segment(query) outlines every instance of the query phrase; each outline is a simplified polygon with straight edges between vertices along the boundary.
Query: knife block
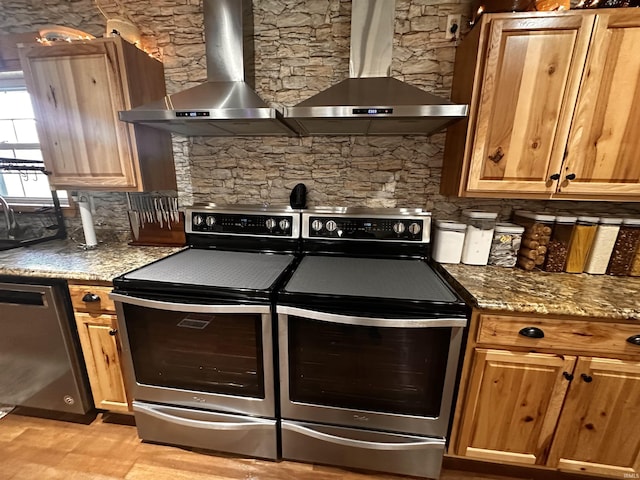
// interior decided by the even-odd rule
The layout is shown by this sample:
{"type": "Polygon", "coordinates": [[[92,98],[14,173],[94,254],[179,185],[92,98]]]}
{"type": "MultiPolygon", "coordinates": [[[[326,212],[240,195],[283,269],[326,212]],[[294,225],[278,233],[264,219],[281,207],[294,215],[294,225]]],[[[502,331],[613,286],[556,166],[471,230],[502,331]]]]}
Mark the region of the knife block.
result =
{"type": "Polygon", "coordinates": [[[184,214],[180,211],[178,223],[172,222],[169,230],[167,223],[163,221],[162,228],[158,221],[139,223],[139,231],[138,238],[136,239],[133,228],[130,210],[129,217],[132,237],[132,241],[128,245],[137,246],[184,246],[186,242],[184,227],[184,214]]]}

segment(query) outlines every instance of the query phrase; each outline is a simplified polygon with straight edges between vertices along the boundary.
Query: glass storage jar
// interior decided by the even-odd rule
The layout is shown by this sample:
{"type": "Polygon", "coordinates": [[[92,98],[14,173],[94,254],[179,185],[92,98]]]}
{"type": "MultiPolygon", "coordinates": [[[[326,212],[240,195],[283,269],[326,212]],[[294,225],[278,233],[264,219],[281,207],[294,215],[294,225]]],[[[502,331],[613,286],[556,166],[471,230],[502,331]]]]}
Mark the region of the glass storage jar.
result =
{"type": "Polygon", "coordinates": [[[613,275],[627,275],[631,273],[632,264],[633,264],[636,252],[640,243],[640,219],[636,218],[632,219],[628,218],[623,220],[616,240],[608,267],[607,273],[613,275]]]}
{"type": "Polygon", "coordinates": [[[611,217],[601,217],[598,226],[591,250],[584,271],[590,274],[605,274],[617,237],[622,219],[611,217]]]}
{"type": "Polygon", "coordinates": [[[576,216],[561,214],[556,217],[552,237],[548,245],[546,258],[543,266],[543,270],[549,272],[563,272],[565,266],[572,234],[577,218],[576,216]]]}
{"type": "Polygon", "coordinates": [[[510,223],[497,223],[495,227],[492,243],[489,256],[488,264],[491,265],[506,267],[514,267],[516,264],[519,250],[521,245],[522,235],[524,231],[524,227],[510,223]]]}
{"type": "Polygon", "coordinates": [[[462,263],[472,265],[486,265],[488,260],[492,240],[493,236],[497,213],[472,210],[466,210],[462,212],[467,219],[467,224],[464,244],[461,259],[462,263]]]}
{"type": "Polygon", "coordinates": [[[584,216],[578,216],[574,226],[567,254],[567,259],[565,265],[565,271],[568,273],[583,273],[595,236],[599,219],[598,217],[584,216]]]}
{"type": "Polygon", "coordinates": [[[518,265],[526,270],[531,270],[537,266],[542,266],[546,257],[548,244],[551,236],[555,219],[554,215],[519,210],[514,213],[513,222],[524,227],[524,231],[520,249],[518,255],[518,265]]]}
{"type": "Polygon", "coordinates": [[[432,252],[432,257],[436,262],[454,264],[460,263],[464,242],[467,225],[463,223],[456,222],[448,220],[436,220],[435,225],[432,252]]]}
{"type": "Polygon", "coordinates": [[[640,245],[636,250],[636,251],[629,275],[634,276],[640,276],[640,245]]]}

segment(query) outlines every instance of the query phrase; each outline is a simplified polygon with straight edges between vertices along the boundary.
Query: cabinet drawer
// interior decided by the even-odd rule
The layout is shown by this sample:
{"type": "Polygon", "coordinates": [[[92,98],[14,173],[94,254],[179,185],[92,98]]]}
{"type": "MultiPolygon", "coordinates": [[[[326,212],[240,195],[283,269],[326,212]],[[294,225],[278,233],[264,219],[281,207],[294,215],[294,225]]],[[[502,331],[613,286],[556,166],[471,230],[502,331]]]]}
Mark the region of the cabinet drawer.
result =
{"type": "Polygon", "coordinates": [[[75,311],[93,313],[115,313],[115,306],[113,301],[109,298],[109,294],[112,290],[112,287],[80,285],[69,285],[69,289],[72,302],[75,311]]]}
{"type": "Polygon", "coordinates": [[[629,338],[640,335],[640,325],[610,323],[591,321],[562,320],[558,319],[551,320],[532,317],[516,317],[496,315],[481,315],[477,339],[477,344],[485,346],[499,346],[559,350],[561,354],[567,351],[588,354],[603,354],[608,356],[622,354],[640,356],[640,346],[628,342],[629,338]],[[519,332],[523,329],[532,328],[536,329],[533,334],[544,335],[540,338],[528,337],[519,332]]]}

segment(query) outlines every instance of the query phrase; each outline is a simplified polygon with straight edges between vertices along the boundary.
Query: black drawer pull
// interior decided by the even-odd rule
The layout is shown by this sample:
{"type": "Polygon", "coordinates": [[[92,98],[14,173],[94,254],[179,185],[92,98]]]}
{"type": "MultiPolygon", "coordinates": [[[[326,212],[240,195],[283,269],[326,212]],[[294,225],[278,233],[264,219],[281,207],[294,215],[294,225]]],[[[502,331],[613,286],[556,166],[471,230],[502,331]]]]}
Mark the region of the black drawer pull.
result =
{"type": "Polygon", "coordinates": [[[550,176],[549,179],[553,181],[558,180],[559,180],[561,176],[560,173],[555,173],[550,176]]]}
{"type": "Polygon", "coordinates": [[[525,327],[520,330],[519,333],[521,335],[529,338],[533,338],[537,339],[544,338],[544,333],[542,329],[535,327],[525,327]]]}
{"type": "Polygon", "coordinates": [[[115,336],[117,334],[118,330],[116,329],[113,329],[109,330],[109,335],[111,336],[115,336]]]}
{"type": "Polygon", "coordinates": [[[572,381],[574,378],[574,376],[570,373],[565,371],[563,374],[564,378],[568,380],[568,381],[572,381]]]}
{"type": "Polygon", "coordinates": [[[573,173],[566,175],[566,177],[565,178],[570,181],[575,180],[576,178],[576,174],[574,173],[573,173]]]}
{"type": "Polygon", "coordinates": [[[97,295],[91,292],[87,293],[82,297],[82,301],[87,303],[100,302],[100,297],[97,295]]]}
{"type": "Polygon", "coordinates": [[[584,373],[582,375],[581,373],[581,378],[582,378],[584,382],[589,383],[593,381],[593,378],[590,376],[584,373]]]}
{"type": "Polygon", "coordinates": [[[640,334],[631,336],[626,340],[627,342],[637,346],[640,346],[640,334]]]}

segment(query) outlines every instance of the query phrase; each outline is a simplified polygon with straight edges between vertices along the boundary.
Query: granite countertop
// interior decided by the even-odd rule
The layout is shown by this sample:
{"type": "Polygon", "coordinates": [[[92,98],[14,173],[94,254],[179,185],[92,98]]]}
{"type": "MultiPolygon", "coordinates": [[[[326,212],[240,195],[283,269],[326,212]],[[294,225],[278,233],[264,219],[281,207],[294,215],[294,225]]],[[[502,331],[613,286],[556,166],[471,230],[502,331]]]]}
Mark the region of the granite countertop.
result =
{"type": "Polygon", "coordinates": [[[182,249],[182,247],[150,247],[130,246],[123,242],[99,243],[95,249],[86,250],[76,243],[68,239],[50,241],[10,250],[0,251],[0,275],[16,275],[77,280],[110,282],[113,278],[182,249]]]}
{"type": "MultiPolygon", "coordinates": [[[[616,277],[601,275],[550,273],[489,266],[472,266],[460,264],[442,264],[442,271],[457,283],[461,294],[468,303],[480,309],[542,314],[583,316],[616,319],[640,320],[640,277],[616,277]]],[[[16,249],[0,251],[0,275],[15,275],[109,282],[117,276],[181,250],[183,247],[147,247],[131,246],[119,241],[101,243],[94,249],[86,250],[72,240],[55,240],[16,249]]]]}
{"type": "Polygon", "coordinates": [[[640,277],[616,277],[605,275],[550,273],[539,271],[526,271],[516,268],[507,268],[490,266],[448,265],[442,264],[443,269],[464,289],[461,293],[469,303],[481,309],[543,314],[583,316],[631,320],[640,320],[640,277]]]}

